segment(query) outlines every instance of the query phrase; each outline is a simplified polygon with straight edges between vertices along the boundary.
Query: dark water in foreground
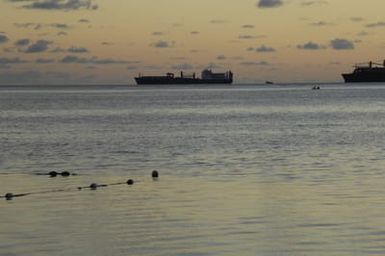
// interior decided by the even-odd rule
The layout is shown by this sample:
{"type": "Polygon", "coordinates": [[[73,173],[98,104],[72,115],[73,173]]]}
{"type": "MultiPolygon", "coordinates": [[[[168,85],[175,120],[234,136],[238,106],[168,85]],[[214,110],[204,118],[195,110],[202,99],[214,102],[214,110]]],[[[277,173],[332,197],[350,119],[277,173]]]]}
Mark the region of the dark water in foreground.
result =
{"type": "Polygon", "coordinates": [[[323,85],[320,91],[310,90],[311,86],[292,86],[285,87],[261,87],[245,86],[196,88],[192,87],[173,88],[81,87],[16,87],[0,88],[0,196],[6,193],[41,192],[9,201],[0,200],[0,255],[178,255],[185,256],[224,255],[385,255],[385,86],[375,85],[346,86],[342,85],[323,85]],[[131,187],[123,185],[100,188],[95,191],[75,189],[94,182],[107,184],[124,181],[131,177],[137,182],[131,187]],[[53,170],[77,172],[79,176],[51,178],[35,175],[53,170]],[[153,169],[159,170],[162,177],[154,182],[149,175],[153,169]],[[65,189],[58,192],[47,192],[57,189],[65,189]]]}

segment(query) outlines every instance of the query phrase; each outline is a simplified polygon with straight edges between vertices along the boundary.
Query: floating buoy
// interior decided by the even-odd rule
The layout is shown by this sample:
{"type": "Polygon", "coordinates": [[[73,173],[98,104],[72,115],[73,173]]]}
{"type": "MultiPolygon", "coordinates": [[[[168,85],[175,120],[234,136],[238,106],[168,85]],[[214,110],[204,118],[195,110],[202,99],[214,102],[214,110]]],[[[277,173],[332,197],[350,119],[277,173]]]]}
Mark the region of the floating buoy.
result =
{"type": "Polygon", "coordinates": [[[96,190],[98,186],[98,184],[96,183],[91,183],[93,184],[89,184],[91,185],[89,186],[92,190],[96,190]]]}
{"type": "Polygon", "coordinates": [[[128,184],[126,185],[133,185],[134,183],[135,182],[131,179],[128,179],[126,183],[128,184]]]}
{"type": "Polygon", "coordinates": [[[59,174],[55,171],[51,171],[47,174],[51,177],[55,177],[59,174]]]}
{"type": "Polygon", "coordinates": [[[61,174],[61,176],[66,177],[70,176],[71,174],[67,171],[63,171],[61,174]]]}
{"type": "Polygon", "coordinates": [[[14,196],[12,193],[6,193],[4,197],[5,197],[6,200],[12,200],[14,196]]]}
{"type": "Polygon", "coordinates": [[[152,178],[158,178],[159,176],[159,174],[157,170],[153,170],[152,173],[152,178]]]}

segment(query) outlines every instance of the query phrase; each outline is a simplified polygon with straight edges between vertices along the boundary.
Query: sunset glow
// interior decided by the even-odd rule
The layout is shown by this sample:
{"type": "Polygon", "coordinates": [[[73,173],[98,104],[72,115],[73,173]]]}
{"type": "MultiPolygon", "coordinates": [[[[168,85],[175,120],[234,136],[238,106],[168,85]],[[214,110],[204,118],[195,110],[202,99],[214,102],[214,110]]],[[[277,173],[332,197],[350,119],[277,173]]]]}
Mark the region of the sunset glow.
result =
{"type": "Polygon", "coordinates": [[[341,73],[352,69],[354,63],[371,61],[380,62],[385,58],[383,53],[385,45],[385,22],[382,12],[385,7],[384,0],[359,1],[343,0],[237,0],[197,0],[193,1],[181,0],[74,0],[0,0],[0,84],[132,84],[137,73],[152,74],[162,74],[166,72],[199,72],[204,68],[209,67],[217,71],[225,71],[230,69],[235,73],[235,83],[251,83],[269,80],[279,82],[342,81],[341,73]]]}

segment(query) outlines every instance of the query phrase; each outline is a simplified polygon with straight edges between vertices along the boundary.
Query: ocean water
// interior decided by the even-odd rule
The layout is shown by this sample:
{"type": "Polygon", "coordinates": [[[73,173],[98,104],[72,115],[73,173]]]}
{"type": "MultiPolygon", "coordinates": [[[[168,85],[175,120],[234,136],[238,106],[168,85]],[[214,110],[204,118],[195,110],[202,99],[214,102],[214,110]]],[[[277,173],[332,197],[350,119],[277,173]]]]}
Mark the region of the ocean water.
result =
{"type": "Polygon", "coordinates": [[[12,86],[0,87],[0,195],[27,193],[31,194],[9,200],[0,197],[0,255],[149,255],[153,256],[260,255],[385,255],[385,86],[379,84],[343,85],[325,85],[319,90],[311,90],[312,85],[262,86],[154,87],[102,86],[85,87],[36,86],[32,87],[12,86]],[[52,171],[69,171],[77,176],[51,178],[43,174],[52,171]],[[122,183],[92,190],[84,188],[94,182],[101,184],[122,183]],[[150,174],[153,169],[159,170],[160,178],[154,181],[150,174]],[[123,183],[130,177],[136,182],[132,187],[123,183]]]}

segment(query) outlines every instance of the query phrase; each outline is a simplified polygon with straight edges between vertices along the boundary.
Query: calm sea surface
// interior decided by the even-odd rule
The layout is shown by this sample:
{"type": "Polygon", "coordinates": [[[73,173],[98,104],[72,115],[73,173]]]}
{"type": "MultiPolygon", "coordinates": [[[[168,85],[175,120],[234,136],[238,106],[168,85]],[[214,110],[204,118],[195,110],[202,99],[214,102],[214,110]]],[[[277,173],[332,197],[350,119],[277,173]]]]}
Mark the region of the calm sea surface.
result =
{"type": "Polygon", "coordinates": [[[212,255],[385,255],[385,86],[377,85],[348,86],[341,85],[322,85],[320,90],[310,90],[311,86],[231,86],[205,87],[53,87],[0,87],[0,195],[7,193],[33,193],[8,201],[0,197],[0,256],[101,255],[201,256],[212,255]],[[92,183],[109,184],[124,182],[130,178],[135,180],[134,186],[120,185],[78,190],[78,186],[88,186],[92,183]],[[77,176],[51,178],[38,174],[51,171],[73,171],[77,176]],[[160,171],[160,179],[154,181],[150,176],[153,169],[160,171]]]}

